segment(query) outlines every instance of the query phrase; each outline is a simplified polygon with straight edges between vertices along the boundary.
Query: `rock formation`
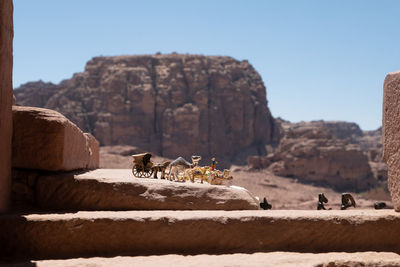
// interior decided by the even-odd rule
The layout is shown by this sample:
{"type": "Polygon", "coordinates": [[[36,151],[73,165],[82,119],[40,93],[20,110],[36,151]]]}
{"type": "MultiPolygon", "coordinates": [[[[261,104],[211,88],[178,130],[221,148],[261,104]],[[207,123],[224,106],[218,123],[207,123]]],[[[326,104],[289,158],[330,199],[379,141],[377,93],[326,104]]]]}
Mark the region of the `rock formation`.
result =
{"type": "Polygon", "coordinates": [[[12,0],[2,0],[0,3],[0,141],[0,214],[8,209],[11,181],[11,149],[12,127],[12,114],[11,109],[13,96],[12,89],[13,48],[13,7],[12,0]]]}
{"type": "Polygon", "coordinates": [[[229,57],[173,54],[169,55],[128,56],[110,57],[96,57],[88,62],[84,72],[75,74],[72,78],[57,85],[47,84],[41,82],[25,84],[15,91],[17,103],[25,105],[42,106],[60,111],[85,131],[89,131],[104,145],[128,144],[164,156],[174,157],[179,156],[189,157],[193,154],[200,154],[205,159],[210,156],[216,156],[220,163],[234,160],[238,161],[243,160],[249,155],[265,155],[265,145],[277,141],[273,119],[267,106],[266,91],[260,76],[247,61],[238,61],[229,57]],[[30,97],[32,93],[39,92],[36,97],[30,97]]]}
{"type": "Polygon", "coordinates": [[[383,139],[383,159],[386,163],[388,167],[388,186],[392,199],[395,210],[400,212],[400,114],[400,107],[399,103],[400,99],[400,72],[393,72],[395,73],[390,73],[386,76],[384,84],[383,109],[383,120],[382,125],[383,139]]]}
{"type": "Polygon", "coordinates": [[[382,126],[380,128],[374,131],[364,131],[362,136],[357,139],[357,144],[359,144],[362,150],[367,154],[369,161],[370,166],[374,176],[377,180],[386,182],[388,178],[387,171],[387,166],[382,157],[382,153],[383,149],[382,144],[382,126]]]}
{"type": "Polygon", "coordinates": [[[283,137],[278,146],[272,154],[262,157],[249,157],[249,165],[254,168],[268,168],[277,175],[297,178],[302,181],[314,183],[332,187],[339,190],[354,190],[358,191],[365,190],[376,184],[376,180],[373,177],[367,154],[363,152],[357,140],[362,137],[363,133],[357,125],[353,123],[339,122],[330,122],[316,121],[310,122],[292,123],[280,121],[283,137]]]}
{"type": "Polygon", "coordinates": [[[29,106],[40,107],[45,107],[46,104],[49,98],[54,94],[57,89],[57,85],[51,83],[47,83],[40,80],[36,82],[29,82],[24,84],[20,86],[18,91],[14,92],[18,94],[18,100],[22,100],[17,102],[17,104],[29,106]]]}

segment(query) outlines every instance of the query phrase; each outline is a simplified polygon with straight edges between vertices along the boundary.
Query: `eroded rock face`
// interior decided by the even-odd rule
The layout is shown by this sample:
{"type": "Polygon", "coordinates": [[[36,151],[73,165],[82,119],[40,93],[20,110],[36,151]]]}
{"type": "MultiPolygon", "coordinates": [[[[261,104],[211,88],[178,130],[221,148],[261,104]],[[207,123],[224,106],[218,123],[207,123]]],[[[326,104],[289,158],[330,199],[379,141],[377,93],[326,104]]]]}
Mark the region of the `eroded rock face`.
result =
{"type": "Polygon", "coordinates": [[[39,108],[18,106],[12,106],[13,116],[12,160],[12,168],[33,169],[51,171],[66,171],[80,169],[90,169],[99,167],[99,143],[92,135],[83,133],[78,127],[61,114],[52,110],[39,108]]]}
{"type": "Polygon", "coordinates": [[[383,150],[382,141],[382,126],[376,130],[372,131],[364,131],[362,136],[357,139],[358,143],[363,151],[367,154],[369,161],[370,166],[374,176],[378,181],[388,181],[388,171],[387,166],[382,157],[383,150]]]}
{"type": "Polygon", "coordinates": [[[400,72],[393,72],[395,73],[390,73],[386,76],[384,84],[383,109],[382,135],[383,145],[383,159],[386,163],[388,167],[388,185],[394,206],[396,211],[400,211],[400,115],[400,107],[399,103],[400,99],[400,72]]]}
{"type": "Polygon", "coordinates": [[[273,153],[265,157],[249,157],[249,165],[254,168],[268,168],[276,175],[298,178],[303,181],[326,185],[339,190],[355,190],[360,191],[365,190],[375,185],[376,181],[373,176],[367,155],[354,140],[363,135],[361,131],[354,123],[317,121],[315,122],[306,122],[296,123],[280,122],[284,133],[279,145],[273,153]]]}
{"type": "MultiPolygon", "coordinates": [[[[45,107],[46,104],[48,100],[52,95],[56,89],[58,87],[54,84],[49,82],[47,83],[42,81],[38,81],[36,82],[29,82],[24,84],[19,87],[20,90],[18,92],[18,98],[23,99],[21,100],[29,99],[29,102],[36,104],[34,105],[29,105],[29,104],[26,106],[45,107]]],[[[18,102],[17,102],[16,98],[15,100],[16,104],[23,104],[18,102]]],[[[27,101],[21,101],[24,103],[27,101]]]]}
{"type": "Polygon", "coordinates": [[[267,106],[266,91],[260,76],[247,61],[238,61],[229,57],[186,55],[164,55],[105,57],[94,58],[88,62],[84,72],[75,74],[70,80],[66,80],[55,86],[47,84],[27,84],[14,91],[18,102],[23,105],[42,106],[60,111],[85,131],[91,132],[100,141],[101,145],[113,145],[122,144],[133,145],[161,156],[175,157],[180,156],[189,158],[193,153],[206,157],[216,156],[221,164],[225,161],[244,160],[250,155],[265,154],[265,145],[277,141],[272,117],[267,106]],[[28,97],[33,87],[40,87],[40,100],[28,97]]]}
{"type": "Polygon", "coordinates": [[[11,109],[13,96],[12,87],[13,52],[13,7],[12,0],[2,0],[0,3],[0,141],[0,214],[8,209],[11,184],[11,149],[12,127],[12,114],[11,109]]]}

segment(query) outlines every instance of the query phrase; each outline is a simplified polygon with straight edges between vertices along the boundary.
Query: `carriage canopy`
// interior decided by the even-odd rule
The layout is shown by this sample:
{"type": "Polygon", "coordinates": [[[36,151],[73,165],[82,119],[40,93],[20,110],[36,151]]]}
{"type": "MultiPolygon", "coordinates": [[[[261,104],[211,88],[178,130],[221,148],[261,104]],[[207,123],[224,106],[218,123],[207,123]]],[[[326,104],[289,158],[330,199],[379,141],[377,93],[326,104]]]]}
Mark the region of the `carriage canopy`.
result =
{"type": "Polygon", "coordinates": [[[140,165],[147,166],[148,162],[149,163],[152,156],[152,154],[150,153],[140,153],[142,154],[138,154],[132,155],[132,156],[136,165],[140,165]]]}

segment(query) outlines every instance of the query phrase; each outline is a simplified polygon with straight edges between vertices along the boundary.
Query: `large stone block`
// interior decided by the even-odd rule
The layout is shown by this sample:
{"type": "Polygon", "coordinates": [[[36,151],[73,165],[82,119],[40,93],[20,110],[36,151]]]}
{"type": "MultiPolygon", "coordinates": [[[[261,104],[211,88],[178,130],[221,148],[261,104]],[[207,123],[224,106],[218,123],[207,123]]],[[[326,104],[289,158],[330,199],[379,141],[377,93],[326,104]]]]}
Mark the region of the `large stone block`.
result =
{"type": "Polygon", "coordinates": [[[2,0],[0,3],[0,141],[0,213],[6,211],[8,206],[10,193],[11,175],[11,148],[12,126],[12,117],[11,108],[13,96],[12,81],[13,55],[13,7],[12,0],[2,0]]]}
{"type": "Polygon", "coordinates": [[[389,73],[386,77],[384,83],[383,110],[382,132],[383,152],[383,159],[386,163],[388,167],[388,184],[395,210],[400,212],[400,71],[398,72],[389,73]]]}
{"type": "Polygon", "coordinates": [[[74,124],[61,114],[55,111],[40,108],[13,106],[13,121],[12,164],[13,168],[37,169],[51,171],[67,171],[81,169],[96,168],[99,164],[99,145],[93,136],[84,133],[74,124]]]}
{"type": "MultiPolygon", "coordinates": [[[[366,210],[294,211],[288,210],[252,211],[167,211],[83,211],[71,213],[15,215],[0,215],[0,258],[17,259],[55,259],[60,258],[129,255],[192,254],[221,254],[284,251],[316,253],[337,252],[366,252],[371,251],[400,252],[400,244],[398,240],[400,233],[400,214],[390,210],[366,210]]],[[[267,261],[254,266],[265,266],[267,261]]],[[[372,265],[373,266],[399,266],[389,265],[372,265]]],[[[146,267],[152,264],[138,264],[146,267]]],[[[192,266],[204,266],[200,263],[192,266]]],[[[242,264],[225,264],[229,266],[242,264]]]]}
{"type": "MultiPolygon", "coordinates": [[[[87,210],[209,210],[251,210],[258,209],[258,201],[245,189],[188,182],[184,183],[172,182],[165,180],[134,178],[130,169],[98,169],[82,173],[42,174],[37,176],[34,191],[36,203],[41,209],[52,210],[68,210],[72,211],[87,210]]],[[[19,177],[23,176],[30,177],[29,171],[24,175],[20,172],[19,177]]]]}

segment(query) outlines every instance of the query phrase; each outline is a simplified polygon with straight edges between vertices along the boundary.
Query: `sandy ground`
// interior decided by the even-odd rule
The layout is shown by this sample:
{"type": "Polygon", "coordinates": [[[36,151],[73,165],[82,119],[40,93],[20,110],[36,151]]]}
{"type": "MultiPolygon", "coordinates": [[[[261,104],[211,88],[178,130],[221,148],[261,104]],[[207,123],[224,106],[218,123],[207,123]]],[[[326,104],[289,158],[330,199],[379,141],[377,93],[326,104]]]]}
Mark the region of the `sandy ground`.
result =
{"type": "MultiPolygon", "coordinates": [[[[275,176],[266,170],[254,171],[241,170],[236,167],[232,167],[232,174],[234,179],[228,183],[241,186],[246,188],[261,200],[262,200],[264,196],[271,205],[272,203],[273,209],[317,209],[318,194],[323,192],[329,201],[325,206],[328,209],[340,209],[341,199],[341,192],[337,192],[331,189],[317,186],[299,183],[296,179],[275,176]]],[[[379,199],[368,198],[363,194],[351,193],[355,199],[357,209],[373,208],[373,203],[379,199]]],[[[392,204],[389,200],[384,202],[389,206],[392,204]]]]}
{"type": "MultiPolygon", "coordinates": [[[[341,199],[341,192],[337,192],[331,189],[307,184],[302,184],[295,179],[276,176],[266,170],[252,171],[248,170],[247,167],[239,166],[231,166],[231,173],[234,179],[226,183],[226,185],[236,185],[244,187],[250,191],[254,195],[259,197],[261,201],[265,197],[272,206],[273,209],[317,209],[318,193],[324,193],[329,201],[325,206],[328,209],[340,209],[341,199]]],[[[387,193],[376,190],[372,190],[370,192],[359,194],[351,193],[355,199],[357,205],[357,209],[373,208],[374,201],[385,201],[389,208],[393,206],[387,193]]],[[[100,168],[110,168],[114,169],[127,168],[132,168],[133,164],[132,157],[113,154],[101,150],[100,155],[100,168]]],[[[154,156],[150,159],[155,163],[160,163],[166,160],[172,160],[167,158],[154,156]]]]}

